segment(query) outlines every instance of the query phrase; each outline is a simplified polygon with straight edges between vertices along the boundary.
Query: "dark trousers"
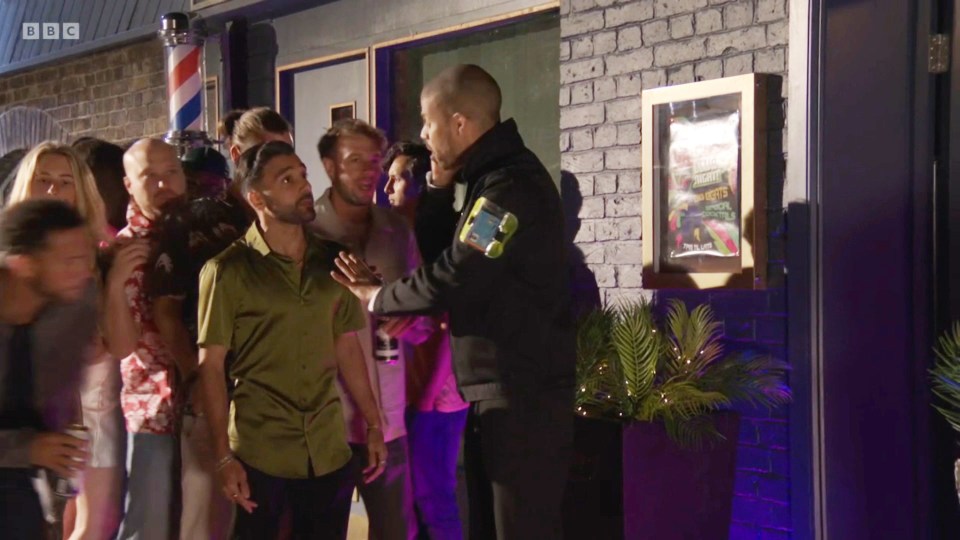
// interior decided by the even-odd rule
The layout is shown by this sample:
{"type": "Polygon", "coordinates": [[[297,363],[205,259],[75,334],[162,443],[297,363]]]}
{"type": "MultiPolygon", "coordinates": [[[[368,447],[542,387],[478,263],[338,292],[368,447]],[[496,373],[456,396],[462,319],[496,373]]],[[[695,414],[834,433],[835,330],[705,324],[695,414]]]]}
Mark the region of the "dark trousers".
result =
{"type": "Polygon", "coordinates": [[[463,536],[456,496],[457,478],[457,459],[467,415],[467,408],[457,412],[420,411],[410,407],[406,416],[410,455],[410,467],[413,486],[414,502],[421,529],[427,531],[425,537],[431,540],[462,540],[463,536]]]}
{"type": "Polygon", "coordinates": [[[22,469],[0,468],[0,525],[1,532],[0,537],[11,540],[34,540],[44,538],[46,526],[38,496],[32,484],[32,469],[22,469]]]}
{"type": "Polygon", "coordinates": [[[525,540],[530,539],[549,540],[562,538],[561,509],[572,454],[573,438],[573,390],[536,393],[511,402],[505,399],[485,400],[471,404],[465,436],[465,460],[469,505],[469,539],[474,540],[525,540]]]}
{"type": "Polygon", "coordinates": [[[409,540],[414,523],[411,485],[407,455],[407,437],[401,437],[386,443],[388,454],[387,462],[384,472],[371,483],[365,484],[362,477],[362,470],[368,466],[368,455],[366,445],[352,444],[354,482],[358,489],[368,516],[368,536],[370,540],[409,540]]]}
{"type": "Polygon", "coordinates": [[[234,530],[234,538],[240,540],[263,540],[277,537],[284,511],[290,507],[292,539],[315,540],[342,540],[346,538],[353,482],[350,465],[326,475],[303,479],[290,479],[274,477],[243,463],[246,472],[252,500],[258,505],[251,514],[241,508],[237,509],[234,530]]]}

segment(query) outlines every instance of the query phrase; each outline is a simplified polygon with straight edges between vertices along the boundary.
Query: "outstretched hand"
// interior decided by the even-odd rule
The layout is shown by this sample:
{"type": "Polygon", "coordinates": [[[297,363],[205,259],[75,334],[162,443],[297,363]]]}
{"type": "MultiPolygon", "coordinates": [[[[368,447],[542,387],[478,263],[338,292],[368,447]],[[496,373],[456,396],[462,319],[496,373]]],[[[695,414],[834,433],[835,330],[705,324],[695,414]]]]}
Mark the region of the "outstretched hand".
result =
{"type": "Polygon", "coordinates": [[[340,252],[339,256],[334,260],[337,270],[330,273],[333,279],[351,291],[354,295],[358,297],[365,308],[376,295],[382,285],[381,279],[362,261],[355,256],[346,252],[340,252]]]}

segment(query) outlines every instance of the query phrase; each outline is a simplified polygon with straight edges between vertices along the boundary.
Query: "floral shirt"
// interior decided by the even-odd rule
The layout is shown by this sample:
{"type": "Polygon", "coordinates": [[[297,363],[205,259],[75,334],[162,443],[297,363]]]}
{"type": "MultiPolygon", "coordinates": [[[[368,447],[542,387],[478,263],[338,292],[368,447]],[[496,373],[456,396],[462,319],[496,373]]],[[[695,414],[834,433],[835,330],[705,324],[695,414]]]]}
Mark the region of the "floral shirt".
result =
{"type": "MultiPolygon", "coordinates": [[[[167,350],[153,318],[153,306],[145,282],[148,265],[144,264],[133,272],[125,285],[125,291],[132,314],[141,331],[135,351],[129,356],[122,359],[120,364],[122,381],[121,404],[128,432],[168,435],[174,432],[173,386],[176,374],[172,359],[167,350]]],[[[118,238],[150,238],[154,226],[142,213],[132,199],[127,214],[128,226],[118,233],[118,238]]]]}
{"type": "Polygon", "coordinates": [[[158,245],[151,260],[147,288],[152,297],[171,296],[184,299],[182,318],[194,342],[197,337],[197,321],[199,274],[205,263],[228,247],[248,229],[251,223],[246,216],[241,204],[228,195],[217,197],[204,197],[187,202],[171,209],[156,225],[154,238],[158,245]]]}

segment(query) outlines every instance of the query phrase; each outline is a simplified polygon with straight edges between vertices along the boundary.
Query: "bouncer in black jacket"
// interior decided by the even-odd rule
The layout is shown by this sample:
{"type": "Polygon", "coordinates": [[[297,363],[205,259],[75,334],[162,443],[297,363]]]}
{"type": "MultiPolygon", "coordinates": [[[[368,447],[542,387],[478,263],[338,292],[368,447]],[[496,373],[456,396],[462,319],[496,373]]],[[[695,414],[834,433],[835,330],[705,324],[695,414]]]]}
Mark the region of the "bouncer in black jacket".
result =
{"type": "Polygon", "coordinates": [[[539,159],[525,147],[513,120],[499,121],[500,93],[497,84],[481,67],[460,65],[447,69],[426,85],[421,95],[424,123],[421,135],[442,167],[458,170],[456,181],[466,186],[467,197],[454,240],[435,263],[425,266],[403,279],[377,287],[370,272],[356,259],[343,253],[337,264],[344,276],[335,276],[380,315],[418,314],[449,310],[454,369],[463,396],[473,403],[467,431],[466,455],[471,511],[471,538],[559,538],[560,509],[569,460],[572,437],[575,347],[570,308],[563,212],[558,191],[539,159]]]}

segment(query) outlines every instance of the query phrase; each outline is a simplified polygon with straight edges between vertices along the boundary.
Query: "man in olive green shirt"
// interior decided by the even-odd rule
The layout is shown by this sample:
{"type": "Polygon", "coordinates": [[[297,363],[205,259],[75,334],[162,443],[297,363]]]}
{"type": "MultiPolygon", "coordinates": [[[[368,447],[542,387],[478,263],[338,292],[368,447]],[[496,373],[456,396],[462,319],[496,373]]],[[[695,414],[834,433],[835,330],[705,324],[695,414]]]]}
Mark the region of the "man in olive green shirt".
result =
{"type": "Polygon", "coordinates": [[[304,166],[288,143],[271,142],[248,149],[241,157],[235,178],[259,218],[246,235],[205,265],[200,278],[199,327],[200,369],[205,409],[218,457],[217,470],[224,494],[243,508],[235,523],[235,538],[266,538],[274,536],[287,505],[292,511],[294,537],[345,539],[352,487],[348,465],[350,457],[335,380],[338,371],[368,424],[368,466],[364,471],[367,483],[382,473],[387,458],[376,405],[356,331],[365,328],[364,311],[352,295],[330,277],[333,250],[302,227],[315,219],[313,197],[304,166]],[[228,412],[224,376],[224,361],[228,351],[235,353],[229,374],[236,386],[228,412]]]}

